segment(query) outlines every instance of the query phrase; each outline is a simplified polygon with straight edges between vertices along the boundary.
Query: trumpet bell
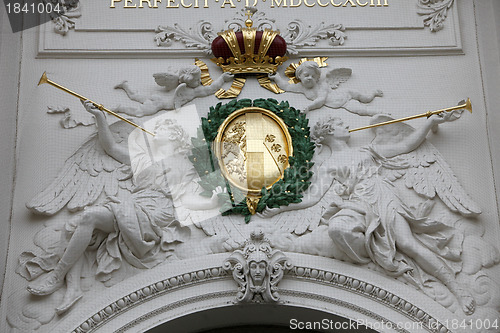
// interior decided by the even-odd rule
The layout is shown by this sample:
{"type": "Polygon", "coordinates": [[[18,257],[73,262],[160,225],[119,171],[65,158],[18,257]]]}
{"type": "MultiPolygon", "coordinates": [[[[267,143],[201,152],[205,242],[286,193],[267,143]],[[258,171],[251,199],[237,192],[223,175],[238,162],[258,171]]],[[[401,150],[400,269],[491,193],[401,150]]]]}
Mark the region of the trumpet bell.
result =
{"type": "Polygon", "coordinates": [[[41,77],[39,81],[38,86],[40,85],[48,82],[48,78],[47,77],[46,72],[44,72],[41,77]]]}
{"type": "Polygon", "coordinates": [[[469,98],[466,99],[468,100],[466,100],[464,109],[468,110],[471,114],[472,112],[472,106],[471,102],[469,98]]]}

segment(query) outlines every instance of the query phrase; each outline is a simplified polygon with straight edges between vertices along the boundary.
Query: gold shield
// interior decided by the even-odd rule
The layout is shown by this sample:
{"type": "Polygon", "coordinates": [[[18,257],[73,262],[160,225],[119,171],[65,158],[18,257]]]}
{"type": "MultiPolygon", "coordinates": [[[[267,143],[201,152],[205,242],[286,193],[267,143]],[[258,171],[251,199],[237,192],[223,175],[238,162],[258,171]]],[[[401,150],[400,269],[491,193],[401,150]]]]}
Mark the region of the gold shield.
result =
{"type": "Polygon", "coordinates": [[[284,171],[289,166],[288,157],[293,155],[292,141],[286,125],[281,118],[277,116],[271,111],[256,107],[247,107],[234,112],[221,124],[214,142],[214,151],[219,163],[222,174],[232,186],[246,193],[248,209],[254,214],[263,187],[270,189],[274,183],[283,177],[284,171]]]}

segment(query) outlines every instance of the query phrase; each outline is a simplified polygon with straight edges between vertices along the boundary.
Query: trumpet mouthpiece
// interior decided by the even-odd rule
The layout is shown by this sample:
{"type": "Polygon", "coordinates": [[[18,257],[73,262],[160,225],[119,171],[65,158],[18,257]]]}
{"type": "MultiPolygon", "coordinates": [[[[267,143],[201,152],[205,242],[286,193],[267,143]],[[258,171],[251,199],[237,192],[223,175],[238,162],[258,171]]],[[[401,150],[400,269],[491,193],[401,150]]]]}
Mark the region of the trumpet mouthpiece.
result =
{"type": "Polygon", "coordinates": [[[44,72],[41,77],[39,81],[38,86],[44,83],[47,83],[48,82],[48,78],[47,77],[46,72],[44,72]]]}

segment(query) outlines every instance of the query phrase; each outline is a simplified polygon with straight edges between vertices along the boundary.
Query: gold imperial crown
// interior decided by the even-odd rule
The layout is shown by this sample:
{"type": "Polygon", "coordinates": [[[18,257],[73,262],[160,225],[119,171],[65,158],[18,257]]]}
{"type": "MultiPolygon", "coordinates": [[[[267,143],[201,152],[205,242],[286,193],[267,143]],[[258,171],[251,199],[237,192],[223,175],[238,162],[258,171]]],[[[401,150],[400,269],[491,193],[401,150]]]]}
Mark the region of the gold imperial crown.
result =
{"type": "Polygon", "coordinates": [[[211,47],[215,58],[210,59],[225,71],[233,74],[250,73],[274,73],[281,64],[288,59],[285,55],[286,51],[286,41],[279,35],[279,31],[275,31],[268,29],[258,32],[256,28],[252,28],[253,22],[250,18],[251,13],[247,12],[249,17],[245,22],[246,27],[236,32],[231,29],[218,33],[218,37],[213,40],[211,47]],[[244,49],[244,54],[240,51],[244,49]]]}

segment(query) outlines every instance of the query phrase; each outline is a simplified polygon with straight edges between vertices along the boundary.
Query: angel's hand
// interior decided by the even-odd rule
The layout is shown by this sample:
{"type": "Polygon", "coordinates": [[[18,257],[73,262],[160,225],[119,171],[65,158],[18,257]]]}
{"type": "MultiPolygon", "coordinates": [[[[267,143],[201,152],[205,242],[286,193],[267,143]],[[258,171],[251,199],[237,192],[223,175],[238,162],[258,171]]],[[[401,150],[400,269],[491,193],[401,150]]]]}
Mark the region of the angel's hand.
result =
{"type": "Polygon", "coordinates": [[[88,112],[92,114],[97,117],[102,116],[100,117],[104,116],[104,112],[98,109],[93,103],[88,100],[84,100],[86,101],[81,101],[82,104],[86,110],[88,112]]]}
{"type": "Polygon", "coordinates": [[[332,203],[331,201],[330,206],[333,206],[341,208],[344,206],[344,200],[339,196],[337,195],[332,198],[332,203]]]}
{"type": "Polygon", "coordinates": [[[350,202],[347,200],[342,199],[340,196],[335,196],[332,200],[331,205],[330,203],[330,208],[335,208],[335,207],[339,209],[347,209],[352,210],[364,215],[366,214],[366,210],[361,206],[350,202]]]}
{"type": "Polygon", "coordinates": [[[310,110],[310,106],[306,106],[303,110],[303,111],[306,115],[310,110]]]}
{"type": "Polygon", "coordinates": [[[224,72],[222,75],[222,78],[224,82],[228,82],[234,79],[234,75],[233,74],[228,72],[224,72]]]}
{"type": "Polygon", "coordinates": [[[452,121],[456,120],[456,119],[460,118],[461,115],[463,111],[463,108],[462,110],[458,110],[447,112],[442,112],[432,116],[431,119],[433,125],[437,125],[445,122],[452,121]]]}
{"type": "Polygon", "coordinates": [[[281,212],[282,212],[283,209],[281,208],[271,208],[267,207],[262,212],[255,214],[258,215],[260,217],[265,218],[269,218],[274,216],[281,212]]]}
{"type": "Polygon", "coordinates": [[[269,73],[268,76],[269,79],[274,81],[278,75],[278,73],[276,72],[274,73],[269,73]]]}
{"type": "Polygon", "coordinates": [[[221,186],[217,186],[212,192],[212,197],[216,197],[219,195],[217,194],[225,193],[227,192],[226,188],[221,186]]]}
{"type": "Polygon", "coordinates": [[[216,205],[218,204],[218,200],[219,194],[227,192],[225,187],[218,186],[212,191],[212,195],[211,200],[214,205],[216,205]]]}

